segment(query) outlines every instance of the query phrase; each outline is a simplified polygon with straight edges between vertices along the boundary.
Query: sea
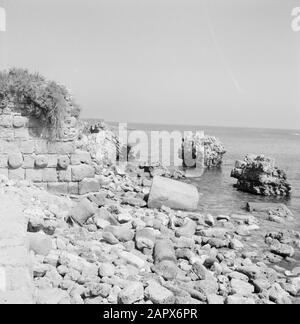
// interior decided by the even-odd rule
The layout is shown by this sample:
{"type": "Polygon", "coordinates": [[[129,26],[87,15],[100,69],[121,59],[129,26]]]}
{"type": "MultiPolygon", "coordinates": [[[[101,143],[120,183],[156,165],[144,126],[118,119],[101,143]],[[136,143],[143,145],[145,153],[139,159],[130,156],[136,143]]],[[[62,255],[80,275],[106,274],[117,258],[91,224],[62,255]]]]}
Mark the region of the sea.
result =
{"type": "Polygon", "coordinates": [[[285,203],[293,213],[295,217],[297,230],[300,230],[300,130],[265,129],[200,126],[166,125],[138,124],[128,124],[128,128],[132,130],[140,130],[145,131],[148,135],[152,131],[166,131],[170,132],[175,131],[190,131],[194,132],[203,130],[205,135],[210,135],[219,138],[224,145],[227,153],[225,154],[223,164],[220,169],[206,169],[201,177],[188,180],[197,186],[199,191],[202,195],[200,199],[199,207],[199,211],[206,212],[216,215],[224,214],[229,215],[233,213],[243,213],[247,202],[278,202],[285,203]],[[237,180],[230,177],[231,171],[235,164],[235,160],[243,160],[247,154],[252,154],[263,155],[275,159],[276,166],[283,169],[287,172],[288,179],[292,186],[292,195],[288,198],[281,198],[263,197],[250,194],[239,191],[233,186],[237,180]]]}

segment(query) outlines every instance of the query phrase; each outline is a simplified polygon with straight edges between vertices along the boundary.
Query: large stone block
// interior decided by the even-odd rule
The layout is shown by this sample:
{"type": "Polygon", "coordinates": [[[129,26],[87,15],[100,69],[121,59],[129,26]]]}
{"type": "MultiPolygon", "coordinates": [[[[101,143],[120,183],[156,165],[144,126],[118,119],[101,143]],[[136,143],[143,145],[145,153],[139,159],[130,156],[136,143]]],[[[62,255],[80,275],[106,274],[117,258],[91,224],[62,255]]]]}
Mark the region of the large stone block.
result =
{"type": "Polygon", "coordinates": [[[60,170],[57,172],[58,176],[58,181],[61,182],[71,182],[71,170],[70,168],[66,170],[60,170]]]}
{"type": "Polygon", "coordinates": [[[79,194],[79,183],[77,182],[70,182],[68,185],[68,194],[77,195],[79,194]]]}
{"type": "Polygon", "coordinates": [[[20,152],[18,145],[16,143],[10,142],[9,141],[0,139],[0,154],[4,154],[20,152]]]}
{"type": "Polygon", "coordinates": [[[56,169],[52,168],[46,168],[48,169],[43,169],[43,182],[57,182],[58,180],[57,172],[56,169]]]}
{"type": "Polygon", "coordinates": [[[23,155],[24,160],[23,164],[23,168],[28,169],[32,169],[34,168],[35,160],[35,156],[31,154],[25,155],[27,154],[23,155]]]}
{"type": "Polygon", "coordinates": [[[26,128],[18,128],[20,129],[15,129],[14,132],[14,137],[15,139],[19,139],[28,140],[30,136],[29,134],[29,130],[26,128]]]}
{"type": "Polygon", "coordinates": [[[95,171],[93,167],[88,165],[79,165],[77,166],[73,166],[71,167],[72,181],[81,181],[86,178],[93,178],[95,175],[95,171]]]}
{"type": "Polygon", "coordinates": [[[9,179],[14,180],[24,180],[25,178],[25,170],[26,169],[21,168],[13,170],[9,169],[8,172],[9,179]]]}
{"type": "Polygon", "coordinates": [[[26,169],[25,176],[26,180],[34,182],[42,182],[43,180],[43,170],[35,169],[26,169]]]}
{"type": "Polygon", "coordinates": [[[47,155],[48,163],[47,167],[52,168],[57,168],[58,160],[58,155],[54,154],[49,154],[47,155]]]}
{"type": "Polygon", "coordinates": [[[87,178],[83,180],[79,183],[79,194],[81,195],[92,192],[98,192],[100,189],[100,185],[98,180],[96,179],[91,178],[87,178]]]}
{"type": "Polygon", "coordinates": [[[47,141],[45,140],[35,140],[34,143],[34,149],[36,154],[47,154],[48,152],[48,148],[47,141]]]}
{"type": "Polygon", "coordinates": [[[23,163],[23,155],[20,153],[11,153],[13,154],[9,154],[8,159],[8,164],[10,168],[15,169],[16,169],[21,167],[23,163]]]}
{"type": "Polygon", "coordinates": [[[24,141],[25,140],[21,140],[19,143],[19,147],[20,151],[24,154],[32,154],[34,151],[34,141],[30,140],[24,141]]]}
{"type": "Polygon", "coordinates": [[[47,187],[50,192],[58,194],[68,194],[68,183],[58,182],[54,182],[52,183],[48,183],[48,187],[47,187]]]}
{"type": "Polygon", "coordinates": [[[86,151],[82,151],[76,150],[74,154],[71,154],[71,164],[74,165],[86,164],[90,165],[92,161],[91,162],[91,157],[90,153],[86,151]]]}
{"type": "Polygon", "coordinates": [[[75,142],[49,142],[48,145],[48,153],[51,154],[70,154],[75,152],[75,142]]]}
{"type": "Polygon", "coordinates": [[[175,209],[192,211],[197,209],[199,200],[199,194],[197,189],[195,186],[181,182],[158,176],[155,176],[153,179],[148,202],[148,208],[161,208],[162,206],[166,206],[175,209]]]}

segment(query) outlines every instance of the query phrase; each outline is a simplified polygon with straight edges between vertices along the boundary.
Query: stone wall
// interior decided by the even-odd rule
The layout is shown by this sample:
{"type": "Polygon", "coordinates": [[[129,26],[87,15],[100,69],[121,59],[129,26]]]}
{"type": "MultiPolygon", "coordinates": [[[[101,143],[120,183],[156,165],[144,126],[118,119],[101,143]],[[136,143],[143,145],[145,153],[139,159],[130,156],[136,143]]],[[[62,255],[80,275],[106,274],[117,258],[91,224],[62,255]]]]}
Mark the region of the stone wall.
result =
{"type": "Polygon", "coordinates": [[[52,192],[64,194],[83,194],[99,190],[99,183],[95,177],[95,172],[90,153],[86,151],[80,151],[76,149],[75,139],[76,137],[76,119],[70,116],[65,118],[65,127],[61,140],[50,140],[47,134],[47,130],[39,124],[37,120],[23,116],[19,113],[10,111],[4,109],[0,111],[0,175],[4,175],[13,180],[28,180],[52,192]]]}

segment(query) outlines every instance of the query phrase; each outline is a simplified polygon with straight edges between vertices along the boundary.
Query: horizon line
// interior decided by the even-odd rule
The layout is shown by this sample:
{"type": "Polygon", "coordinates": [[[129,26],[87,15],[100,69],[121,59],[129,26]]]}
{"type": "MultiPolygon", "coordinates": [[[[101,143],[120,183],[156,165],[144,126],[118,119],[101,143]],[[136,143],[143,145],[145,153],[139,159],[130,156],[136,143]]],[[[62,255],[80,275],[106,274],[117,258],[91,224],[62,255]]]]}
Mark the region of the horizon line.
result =
{"type": "Polygon", "coordinates": [[[184,126],[196,128],[197,127],[204,127],[225,128],[250,129],[271,130],[293,131],[300,132],[300,127],[299,129],[293,128],[286,128],[270,127],[266,126],[262,127],[252,126],[236,126],[230,125],[232,126],[216,125],[212,125],[206,124],[200,125],[190,124],[170,123],[158,123],[160,122],[155,123],[151,122],[152,123],[142,122],[130,121],[122,122],[118,121],[106,120],[102,118],[82,117],[81,116],[82,119],[91,120],[95,119],[96,120],[101,120],[108,124],[112,123],[115,124],[122,124],[120,123],[127,124],[135,124],[149,126],[149,125],[158,126],[184,126]]]}

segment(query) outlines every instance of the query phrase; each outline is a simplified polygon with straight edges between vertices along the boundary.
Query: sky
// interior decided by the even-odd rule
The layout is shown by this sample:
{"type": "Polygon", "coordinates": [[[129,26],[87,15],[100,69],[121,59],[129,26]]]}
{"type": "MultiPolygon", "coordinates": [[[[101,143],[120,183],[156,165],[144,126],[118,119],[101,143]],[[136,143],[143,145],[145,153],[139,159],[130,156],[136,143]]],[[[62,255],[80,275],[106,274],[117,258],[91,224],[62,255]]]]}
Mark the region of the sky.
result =
{"type": "Polygon", "coordinates": [[[7,0],[0,0],[0,6],[6,9],[6,32],[0,32],[0,67],[23,67],[64,84],[71,90],[82,109],[82,118],[102,118],[109,121],[178,124],[300,129],[300,32],[291,31],[292,9],[300,6],[300,0],[7,0]]]}

